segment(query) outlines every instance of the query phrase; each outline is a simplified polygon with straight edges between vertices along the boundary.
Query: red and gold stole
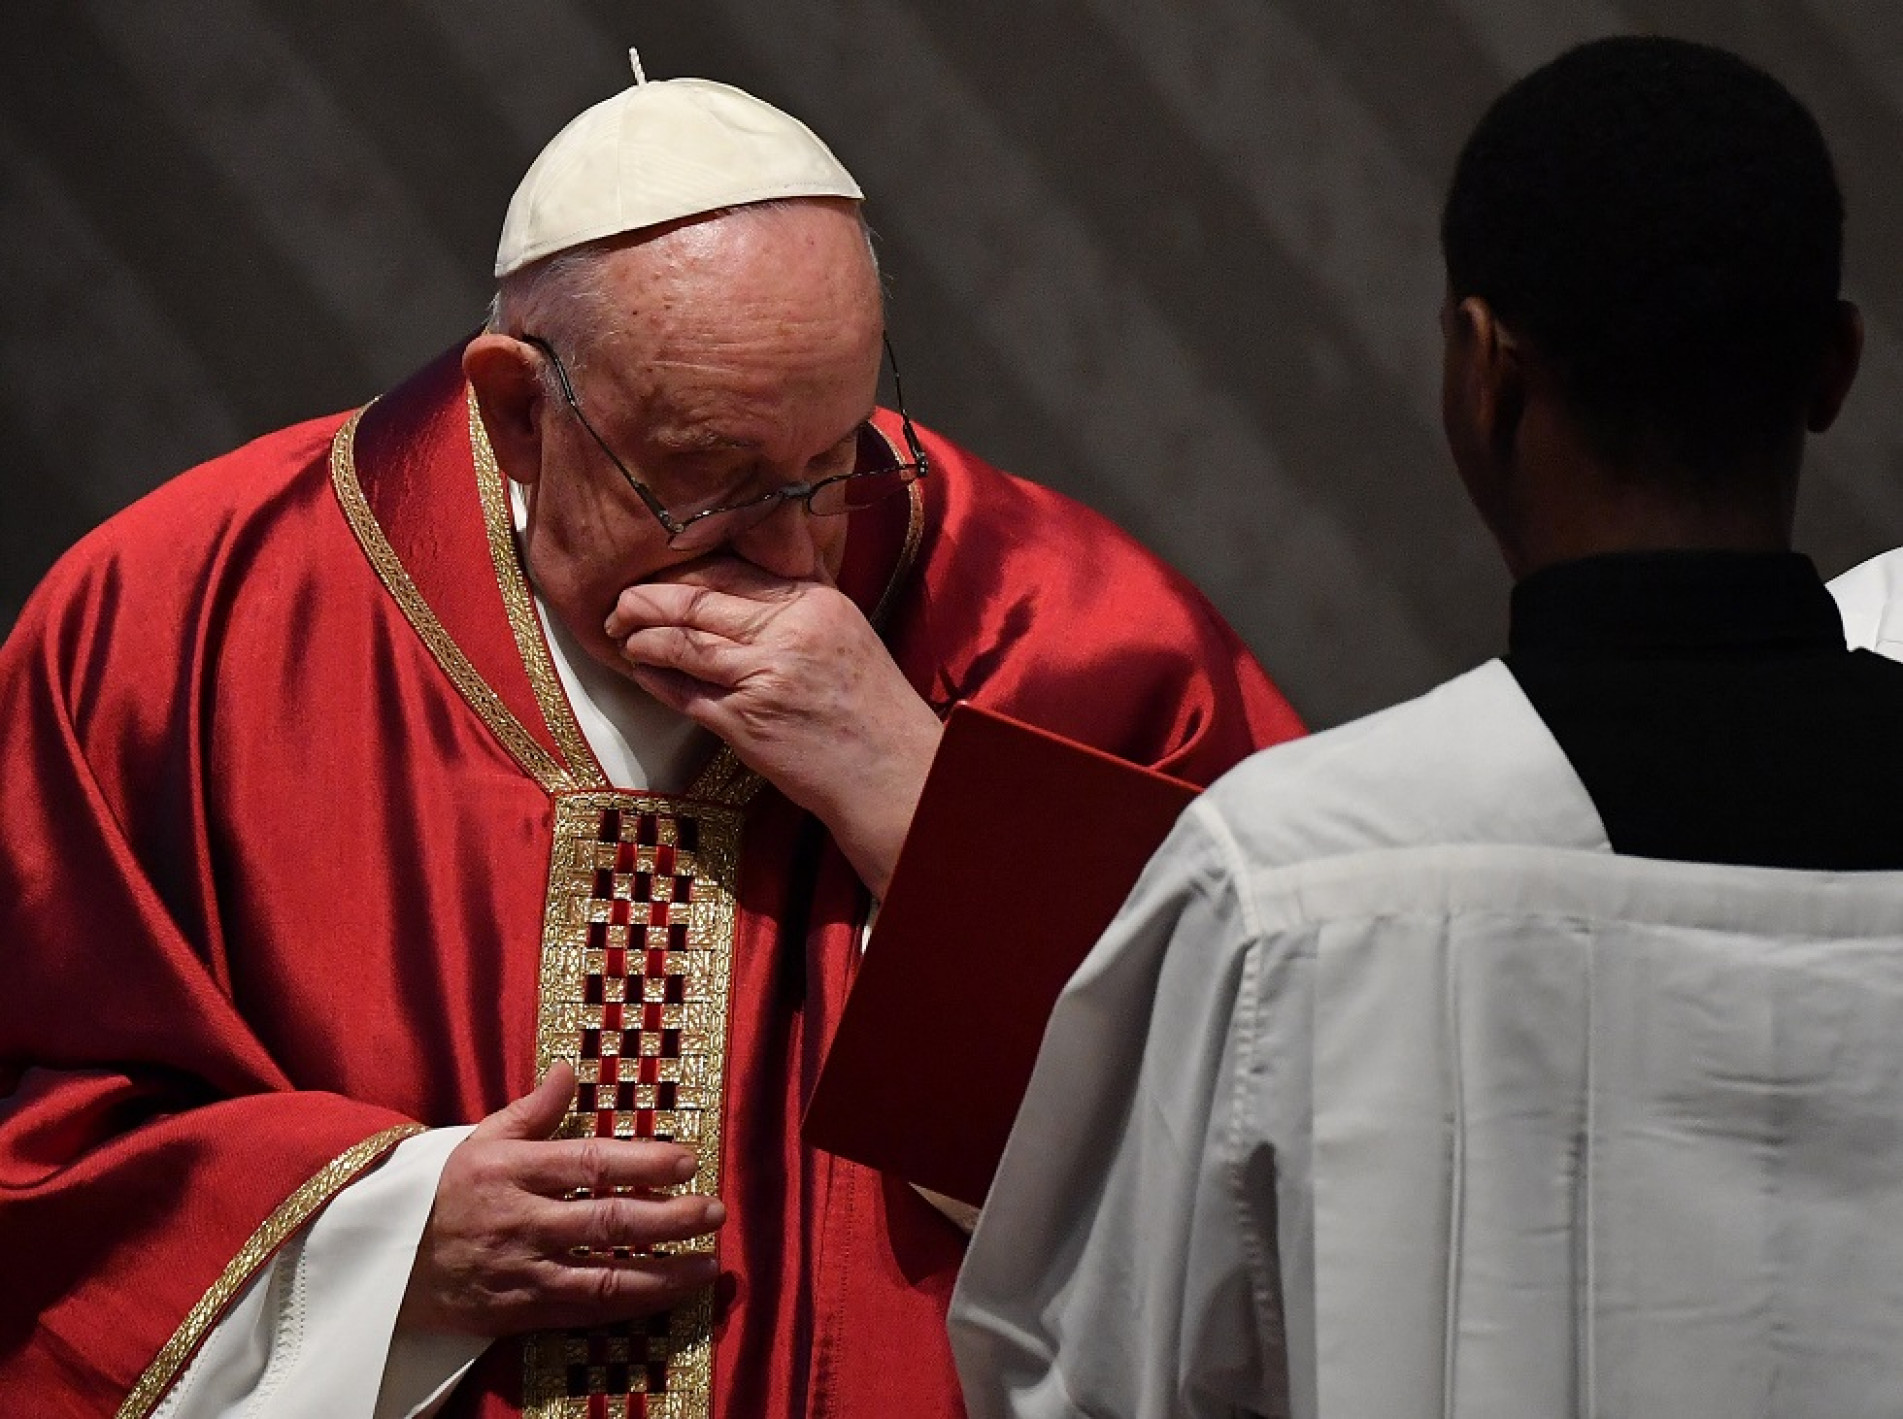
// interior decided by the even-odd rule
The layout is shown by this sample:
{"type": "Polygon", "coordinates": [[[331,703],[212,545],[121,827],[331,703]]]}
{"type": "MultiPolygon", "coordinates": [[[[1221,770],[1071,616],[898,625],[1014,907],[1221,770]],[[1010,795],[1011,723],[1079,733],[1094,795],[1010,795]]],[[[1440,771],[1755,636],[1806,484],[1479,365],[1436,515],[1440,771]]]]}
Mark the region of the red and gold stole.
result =
{"type": "MultiPolygon", "coordinates": [[[[742,770],[681,798],[586,790],[558,796],[542,951],[538,1067],[564,1059],[575,1065],[580,1087],[559,1136],[666,1139],[696,1149],[700,1168],[681,1191],[719,1192],[722,1111],[742,805],[759,780],[742,770]]],[[[710,1413],[713,1310],[711,1288],[671,1312],[629,1325],[535,1335],[525,1345],[524,1412],[548,1419],[589,1419],[623,1415],[678,1419],[710,1413]]],[[[712,1238],[699,1238],[668,1250],[713,1250],[712,1238]]]]}

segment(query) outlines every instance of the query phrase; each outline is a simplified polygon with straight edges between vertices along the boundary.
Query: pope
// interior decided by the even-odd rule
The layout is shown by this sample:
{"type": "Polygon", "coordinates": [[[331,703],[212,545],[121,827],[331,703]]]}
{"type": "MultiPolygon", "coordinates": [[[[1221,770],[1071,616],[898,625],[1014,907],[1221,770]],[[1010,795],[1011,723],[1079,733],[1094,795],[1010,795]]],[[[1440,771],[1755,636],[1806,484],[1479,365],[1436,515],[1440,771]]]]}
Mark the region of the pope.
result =
{"type": "MultiPolygon", "coordinates": [[[[179,477],[91,534],[48,575],[0,654],[0,1255],[0,1390],[46,1414],[953,1416],[961,1411],[942,1322],[964,1237],[899,1181],[803,1146],[797,1124],[953,702],[965,698],[1198,782],[1299,728],[1287,706],[1203,597],[1103,520],[1045,489],[1005,476],[874,398],[891,350],[858,184],[803,124],[740,91],[701,80],[644,81],[574,119],[528,170],[504,220],[489,324],[364,409],[283,429],[179,477]]],[[[987,971],[985,882],[1037,822],[974,822],[969,915],[946,923],[944,946],[987,971]]]]}

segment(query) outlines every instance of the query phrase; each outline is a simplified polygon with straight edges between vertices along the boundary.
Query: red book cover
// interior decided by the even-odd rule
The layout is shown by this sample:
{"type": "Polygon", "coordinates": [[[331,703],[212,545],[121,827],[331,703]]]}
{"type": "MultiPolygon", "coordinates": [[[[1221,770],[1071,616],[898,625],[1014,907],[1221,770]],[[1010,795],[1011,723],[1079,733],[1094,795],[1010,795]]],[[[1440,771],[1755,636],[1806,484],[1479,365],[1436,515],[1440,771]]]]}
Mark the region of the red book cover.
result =
{"type": "Polygon", "coordinates": [[[1066,982],[1118,911],[1148,860],[1198,788],[988,711],[962,703],[953,710],[852,990],[804,1118],[806,1141],[973,1205],[982,1205],[1031,1073],[1049,1013],[1066,982]]]}

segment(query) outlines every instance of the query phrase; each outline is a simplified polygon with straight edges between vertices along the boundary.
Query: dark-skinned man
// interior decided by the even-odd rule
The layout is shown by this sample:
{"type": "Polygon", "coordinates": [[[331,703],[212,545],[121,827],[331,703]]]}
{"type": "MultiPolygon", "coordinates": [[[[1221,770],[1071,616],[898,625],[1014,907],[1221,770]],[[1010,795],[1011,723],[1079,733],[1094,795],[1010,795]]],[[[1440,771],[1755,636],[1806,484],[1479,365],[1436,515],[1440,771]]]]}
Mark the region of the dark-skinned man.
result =
{"type": "Polygon", "coordinates": [[[1903,1399],[1903,1308],[1896,1289],[1903,1153],[1893,1142],[1903,1021],[1903,666],[1847,646],[1834,602],[1790,537],[1803,445],[1836,417],[1858,367],[1860,319],[1838,295],[1844,207],[1817,123],[1779,83],[1729,54],[1673,40],[1629,38],[1572,50],[1501,96],[1464,147],[1445,208],[1444,423],[1458,474],[1515,577],[1508,654],[1402,706],[1249,760],[1191,807],[1060,1002],[953,1304],[954,1340],[973,1416],[1365,1416],[1894,1414],[1903,1399]]]}

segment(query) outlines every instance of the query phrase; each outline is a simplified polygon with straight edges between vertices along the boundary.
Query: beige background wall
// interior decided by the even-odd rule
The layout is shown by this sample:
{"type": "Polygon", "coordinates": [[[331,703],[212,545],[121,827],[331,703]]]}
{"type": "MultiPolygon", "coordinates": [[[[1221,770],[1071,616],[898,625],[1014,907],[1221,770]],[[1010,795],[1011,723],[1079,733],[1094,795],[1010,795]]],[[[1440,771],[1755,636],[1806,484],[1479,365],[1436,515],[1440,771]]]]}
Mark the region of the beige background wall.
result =
{"type": "Polygon", "coordinates": [[[1076,494],[1138,533],[1207,588],[1314,722],[1325,725],[1424,687],[1499,646],[1505,580],[1455,489],[1437,431],[1437,205],[1458,144],[1492,92],[1573,40],[1645,28],[1725,43],[1772,69],[1814,106],[1837,152],[1850,204],[1850,284],[1870,323],[1865,375],[1839,430],[1815,448],[1800,529],[1804,545],[1830,573],[1903,538],[1903,9],[1886,0],[1540,0],[515,0],[9,0],[0,65],[0,627],[62,546],[168,474],[272,426],[361,402],[479,321],[499,216],[527,159],[570,114],[626,83],[625,44],[638,41],[652,75],[698,73],[739,83],[809,119],[862,178],[892,284],[892,324],[914,412],[1002,465],[1076,494]]]}

